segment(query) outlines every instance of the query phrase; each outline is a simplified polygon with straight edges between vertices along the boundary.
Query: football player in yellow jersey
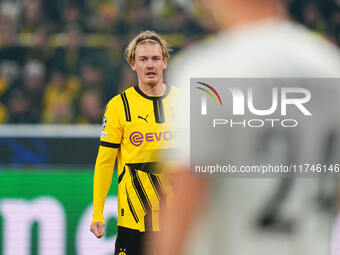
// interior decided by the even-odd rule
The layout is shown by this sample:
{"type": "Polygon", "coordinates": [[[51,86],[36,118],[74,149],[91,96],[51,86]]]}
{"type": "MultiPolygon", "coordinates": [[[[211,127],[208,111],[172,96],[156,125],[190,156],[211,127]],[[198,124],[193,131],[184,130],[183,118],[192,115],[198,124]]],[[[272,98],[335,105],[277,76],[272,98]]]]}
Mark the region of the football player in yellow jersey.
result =
{"type": "Polygon", "coordinates": [[[130,43],[126,50],[126,57],[132,69],[138,74],[138,85],[129,88],[119,95],[115,96],[108,104],[104,115],[103,126],[95,169],[93,203],[93,217],[90,229],[98,238],[104,236],[104,223],[103,210],[106,197],[110,187],[116,158],[118,169],[118,232],[114,254],[125,254],[130,255],[142,253],[143,247],[149,233],[159,230],[159,211],[160,203],[167,204],[171,192],[158,163],[162,161],[161,156],[163,151],[167,151],[174,148],[175,133],[171,128],[170,122],[173,117],[174,108],[171,104],[173,98],[179,96],[175,88],[163,82],[163,72],[169,62],[169,55],[166,42],[156,33],[149,31],[145,31],[136,36],[130,43]]]}

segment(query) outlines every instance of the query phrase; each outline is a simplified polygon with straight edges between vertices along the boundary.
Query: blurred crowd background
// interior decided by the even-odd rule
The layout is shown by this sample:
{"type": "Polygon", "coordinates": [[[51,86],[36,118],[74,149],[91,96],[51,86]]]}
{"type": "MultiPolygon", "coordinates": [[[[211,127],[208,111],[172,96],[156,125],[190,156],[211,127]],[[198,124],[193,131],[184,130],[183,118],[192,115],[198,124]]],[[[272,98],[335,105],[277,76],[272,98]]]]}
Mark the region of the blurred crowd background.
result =
{"type": "MultiPolygon", "coordinates": [[[[65,124],[100,124],[107,101],[125,88],[136,84],[136,77],[123,58],[126,45],[133,36],[143,30],[150,29],[162,34],[169,42],[173,53],[203,37],[211,35],[214,31],[200,24],[209,24],[208,17],[204,17],[193,1],[177,0],[71,0],[0,0],[0,123],[42,123],[65,124]]],[[[334,44],[340,45],[340,2],[335,0],[290,0],[289,7],[291,16],[334,44]]]]}

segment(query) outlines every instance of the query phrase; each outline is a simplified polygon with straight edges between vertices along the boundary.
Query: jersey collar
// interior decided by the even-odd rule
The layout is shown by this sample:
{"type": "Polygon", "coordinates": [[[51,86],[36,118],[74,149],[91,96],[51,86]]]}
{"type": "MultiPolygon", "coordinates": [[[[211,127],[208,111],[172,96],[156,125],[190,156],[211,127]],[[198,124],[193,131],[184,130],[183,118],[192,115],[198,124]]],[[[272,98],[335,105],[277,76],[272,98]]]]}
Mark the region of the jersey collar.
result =
{"type": "Polygon", "coordinates": [[[162,99],[166,97],[169,93],[171,89],[171,86],[167,84],[166,85],[166,89],[163,95],[161,96],[150,96],[141,91],[138,85],[134,86],[134,88],[136,91],[137,92],[142,96],[147,99],[152,100],[162,99]]]}

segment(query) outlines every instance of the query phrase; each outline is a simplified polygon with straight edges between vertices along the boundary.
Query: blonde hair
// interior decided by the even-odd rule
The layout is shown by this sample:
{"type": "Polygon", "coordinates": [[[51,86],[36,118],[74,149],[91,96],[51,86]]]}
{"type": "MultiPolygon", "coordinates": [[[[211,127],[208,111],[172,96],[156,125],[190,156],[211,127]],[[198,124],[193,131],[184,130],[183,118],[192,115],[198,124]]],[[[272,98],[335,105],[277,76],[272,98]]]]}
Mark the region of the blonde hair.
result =
{"type": "Polygon", "coordinates": [[[168,60],[169,63],[170,59],[170,58],[168,46],[167,42],[159,35],[156,33],[152,31],[147,30],[140,33],[131,40],[127,47],[125,51],[125,57],[126,61],[130,64],[134,64],[133,63],[135,59],[135,51],[137,46],[146,43],[158,44],[161,47],[163,55],[163,58],[168,60]]]}

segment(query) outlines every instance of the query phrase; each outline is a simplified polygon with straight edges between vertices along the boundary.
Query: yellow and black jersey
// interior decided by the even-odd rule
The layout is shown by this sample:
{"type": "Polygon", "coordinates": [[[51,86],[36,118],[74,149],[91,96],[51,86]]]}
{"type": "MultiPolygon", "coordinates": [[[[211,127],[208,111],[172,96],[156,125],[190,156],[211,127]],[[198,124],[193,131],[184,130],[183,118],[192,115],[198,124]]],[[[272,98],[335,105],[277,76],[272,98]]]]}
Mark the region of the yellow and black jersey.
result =
{"type": "Polygon", "coordinates": [[[162,160],[163,151],[174,149],[176,134],[171,125],[175,112],[175,108],[172,104],[178,93],[177,89],[168,85],[165,92],[162,96],[151,96],[142,92],[138,86],[132,87],[111,99],[107,106],[104,116],[100,145],[95,168],[94,187],[94,210],[93,221],[99,221],[104,222],[103,211],[105,199],[111,184],[113,168],[117,156],[118,182],[118,226],[144,231],[159,231],[159,212],[160,200],[166,202],[171,194],[170,188],[166,181],[159,164],[162,160]]]}

